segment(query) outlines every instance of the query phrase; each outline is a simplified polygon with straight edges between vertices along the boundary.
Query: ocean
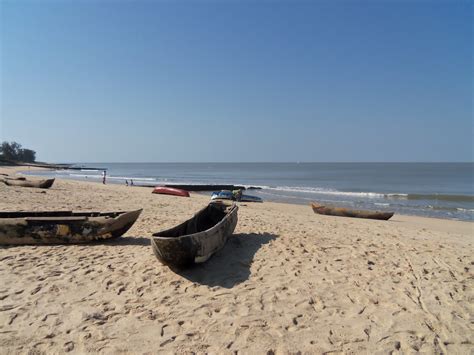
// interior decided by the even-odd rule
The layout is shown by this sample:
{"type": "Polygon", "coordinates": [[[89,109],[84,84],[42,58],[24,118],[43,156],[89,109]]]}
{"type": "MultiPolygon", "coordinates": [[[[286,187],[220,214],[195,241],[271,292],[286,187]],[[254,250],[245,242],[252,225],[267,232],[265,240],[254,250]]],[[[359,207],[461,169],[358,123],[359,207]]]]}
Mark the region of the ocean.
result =
{"type": "Polygon", "coordinates": [[[107,168],[107,183],[125,184],[125,180],[133,179],[135,184],[229,184],[261,187],[261,190],[250,190],[245,193],[258,196],[267,201],[306,204],[315,201],[323,204],[360,209],[373,209],[406,214],[473,221],[474,217],[474,163],[468,163],[79,163],[75,165],[90,168],[83,170],[63,170],[34,172],[35,175],[53,176],[61,178],[98,181],[102,180],[102,171],[96,169],[107,168]]]}

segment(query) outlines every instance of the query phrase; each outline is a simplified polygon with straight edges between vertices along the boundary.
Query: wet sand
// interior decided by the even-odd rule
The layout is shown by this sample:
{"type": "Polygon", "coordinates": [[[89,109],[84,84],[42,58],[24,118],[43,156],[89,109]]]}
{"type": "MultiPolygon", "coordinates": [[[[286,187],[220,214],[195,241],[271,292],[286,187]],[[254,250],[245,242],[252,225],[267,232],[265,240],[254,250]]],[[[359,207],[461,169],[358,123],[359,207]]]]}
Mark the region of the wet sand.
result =
{"type": "MultiPolygon", "coordinates": [[[[13,187],[0,184],[0,210],[128,210],[144,208],[142,215],[124,237],[103,244],[0,247],[0,347],[1,353],[150,353],[158,352],[267,353],[382,352],[470,353],[474,350],[473,313],[474,223],[397,215],[388,222],[315,215],[309,206],[272,203],[240,203],[238,226],[227,245],[206,263],[178,274],[158,262],[151,249],[149,239],[152,233],[178,224],[208,203],[208,197],[196,193],[187,198],[151,194],[151,189],[84,182],[57,180],[50,190],[13,187]]],[[[0,172],[14,170],[1,167],[0,172]]]]}

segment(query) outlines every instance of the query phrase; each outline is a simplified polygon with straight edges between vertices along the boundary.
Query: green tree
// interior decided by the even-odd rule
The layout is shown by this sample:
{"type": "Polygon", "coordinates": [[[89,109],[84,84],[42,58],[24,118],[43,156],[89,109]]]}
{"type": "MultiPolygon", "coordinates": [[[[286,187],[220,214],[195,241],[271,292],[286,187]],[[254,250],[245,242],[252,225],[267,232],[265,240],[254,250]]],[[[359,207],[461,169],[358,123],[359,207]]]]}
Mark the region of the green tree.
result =
{"type": "Polygon", "coordinates": [[[0,153],[4,159],[9,160],[15,160],[15,159],[17,155],[17,148],[18,144],[15,142],[10,143],[6,141],[3,141],[0,148],[0,153]]]}
{"type": "Polygon", "coordinates": [[[20,149],[18,156],[18,160],[22,162],[26,162],[30,163],[35,161],[36,157],[36,152],[32,150],[28,149],[20,149]]]}
{"type": "Polygon", "coordinates": [[[29,162],[34,162],[36,158],[36,152],[32,150],[28,149],[23,149],[20,143],[14,142],[10,142],[4,141],[0,146],[0,157],[6,160],[12,161],[29,162]]]}

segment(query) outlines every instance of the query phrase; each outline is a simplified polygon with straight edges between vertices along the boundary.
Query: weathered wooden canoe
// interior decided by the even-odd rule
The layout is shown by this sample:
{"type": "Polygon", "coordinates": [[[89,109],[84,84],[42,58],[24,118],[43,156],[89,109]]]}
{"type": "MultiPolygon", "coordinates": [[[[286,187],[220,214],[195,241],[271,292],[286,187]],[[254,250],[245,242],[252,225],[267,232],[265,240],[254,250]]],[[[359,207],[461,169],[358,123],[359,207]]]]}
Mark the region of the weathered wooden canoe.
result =
{"type": "MultiPolygon", "coordinates": [[[[228,191],[225,190],[221,191],[216,191],[211,194],[211,200],[236,200],[236,197],[232,191],[228,191]]],[[[263,202],[263,200],[259,197],[250,195],[242,194],[239,201],[239,199],[237,199],[237,201],[242,202],[263,202]]]]}
{"type": "Polygon", "coordinates": [[[74,212],[68,211],[24,212],[0,212],[0,245],[45,244],[61,244],[82,243],[119,237],[125,233],[136,221],[142,210],[124,212],[74,212]]]}
{"type": "Polygon", "coordinates": [[[7,175],[5,176],[1,176],[0,179],[17,180],[23,180],[23,181],[27,179],[25,177],[15,176],[11,176],[7,175]]]}
{"type": "Polygon", "coordinates": [[[235,204],[215,203],[211,203],[201,210],[190,219],[173,228],[153,234],[151,241],[153,251],[158,259],[164,264],[174,268],[180,269],[190,266],[195,263],[206,262],[213,254],[224,246],[228,238],[233,232],[236,226],[238,218],[237,212],[238,208],[235,204]]]}
{"type": "Polygon", "coordinates": [[[327,215],[347,217],[361,218],[381,220],[387,220],[391,218],[394,214],[394,212],[369,211],[367,210],[356,210],[350,209],[325,206],[312,203],[312,208],[314,212],[318,214],[327,215]]]}
{"type": "Polygon", "coordinates": [[[56,179],[52,178],[54,179],[38,180],[34,180],[6,179],[2,179],[2,180],[6,185],[11,186],[27,187],[38,188],[42,188],[46,189],[51,187],[56,179]]]}

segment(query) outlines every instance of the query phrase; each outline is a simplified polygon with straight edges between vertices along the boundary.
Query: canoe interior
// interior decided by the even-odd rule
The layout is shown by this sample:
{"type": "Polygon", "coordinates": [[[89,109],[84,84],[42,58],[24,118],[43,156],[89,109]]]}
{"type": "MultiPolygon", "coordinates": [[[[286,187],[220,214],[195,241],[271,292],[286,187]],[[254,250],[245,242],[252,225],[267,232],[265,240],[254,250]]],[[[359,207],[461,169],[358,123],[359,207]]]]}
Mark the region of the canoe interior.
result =
{"type": "Polygon", "coordinates": [[[36,217],[43,218],[68,217],[110,217],[114,218],[122,214],[126,213],[126,211],[110,212],[86,212],[64,211],[32,211],[10,212],[5,212],[1,211],[0,214],[0,218],[32,218],[36,217]]]}
{"type": "Polygon", "coordinates": [[[227,214],[227,209],[219,205],[209,204],[206,208],[197,213],[194,217],[173,228],[153,234],[153,236],[159,237],[172,238],[177,238],[181,236],[187,235],[194,234],[205,231],[211,228],[221,221],[227,214]]]}

